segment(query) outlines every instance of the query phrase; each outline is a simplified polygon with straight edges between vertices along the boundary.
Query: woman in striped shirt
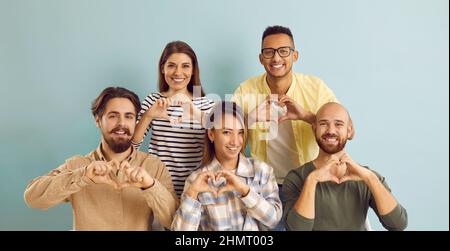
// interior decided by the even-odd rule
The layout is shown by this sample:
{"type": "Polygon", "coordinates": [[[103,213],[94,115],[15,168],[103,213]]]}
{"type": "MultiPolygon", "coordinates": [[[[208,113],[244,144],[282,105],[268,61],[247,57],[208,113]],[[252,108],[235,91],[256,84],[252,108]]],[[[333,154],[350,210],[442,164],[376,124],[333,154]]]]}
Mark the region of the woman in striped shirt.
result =
{"type": "Polygon", "coordinates": [[[194,231],[198,230],[219,231],[229,230],[234,231],[265,230],[275,227],[281,219],[282,207],[278,191],[278,187],[272,167],[261,161],[251,158],[247,158],[243,153],[245,147],[247,131],[245,127],[243,113],[239,106],[232,102],[223,102],[216,105],[211,112],[207,120],[208,131],[205,146],[205,154],[200,168],[193,172],[186,181],[184,193],[181,197],[181,202],[172,223],[172,229],[177,231],[184,230],[194,231]]]}
{"type": "Polygon", "coordinates": [[[170,172],[176,193],[179,197],[183,190],[185,180],[195,168],[199,165],[203,155],[203,146],[205,134],[205,129],[202,124],[205,116],[214,104],[212,100],[206,98],[200,84],[199,69],[197,58],[195,53],[189,45],[181,41],[175,41],[167,44],[161,55],[159,63],[159,92],[149,94],[141,105],[141,110],[138,115],[138,121],[133,138],[133,144],[136,148],[140,147],[151,127],[152,131],[148,152],[160,158],[170,172]]]}

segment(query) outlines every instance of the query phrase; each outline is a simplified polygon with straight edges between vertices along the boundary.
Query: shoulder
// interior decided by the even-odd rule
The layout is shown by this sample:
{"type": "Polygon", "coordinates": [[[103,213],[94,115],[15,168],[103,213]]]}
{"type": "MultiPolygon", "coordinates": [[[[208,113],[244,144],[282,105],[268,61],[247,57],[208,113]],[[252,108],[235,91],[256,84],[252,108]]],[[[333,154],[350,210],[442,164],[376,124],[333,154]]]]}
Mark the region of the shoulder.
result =
{"type": "Polygon", "coordinates": [[[296,78],[300,83],[300,84],[304,86],[308,86],[316,88],[322,88],[327,87],[323,80],[316,76],[303,74],[304,73],[294,73],[294,74],[296,78]]]}
{"type": "Polygon", "coordinates": [[[285,182],[288,181],[294,183],[299,183],[304,181],[305,179],[315,168],[312,162],[309,162],[297,168],[295,168],[289,171],[285,178],[285,182]]]}
{"type": "Polygon", "coordinates": [[[240,83],[236,90],[236,92],[241,92],[245,93],[249,91],[249,90],[253,90],[259,87],[264,81],[264,79],[265,73],[260,75],[252,77],[240,83]]]}
{"type": "Polygon", "coordinates": [[[163,97],[163,95],[161,93],[157,92],[153,93],[151,93],[146,96],[144,100],[144,103],[147,103],[152,104],[157,100],[163,97]]]}

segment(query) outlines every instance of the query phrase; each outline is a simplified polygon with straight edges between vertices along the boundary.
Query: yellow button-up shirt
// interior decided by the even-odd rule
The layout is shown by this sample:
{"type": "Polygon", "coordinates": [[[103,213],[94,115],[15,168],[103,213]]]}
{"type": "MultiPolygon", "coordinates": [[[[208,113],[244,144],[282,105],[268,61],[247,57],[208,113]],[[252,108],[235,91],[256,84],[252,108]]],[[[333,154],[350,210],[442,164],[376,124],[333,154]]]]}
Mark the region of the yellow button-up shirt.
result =
{"type": "MultiPolygon", "coordinates": [[[[316,77],[306,75],[299,73],[293,73],[293,81],[286,95],[292,99],[305,109],[315,114],[322,105],[328,102],[338,102],[332,90],[325,85],[323,81],[316,77]]],[[[266,79],[266,73],[259,76],[254,77],[243,82],[236,90],[232,99],[235,102],[243,109],[246,114],[252,110],[266,98],[271,92],[266,79]]],[[[316,158],[319,150],[311,125],[305,121],[296,120],[292,122],[293,133],[295,140],[299,163],[302,165],[316,158]]],[[[251,156],[256,158],[267,163],[267,152],[268,142],[267,137],[269,126],[268,122],[258,122],[249,128],[249,143],[251,156]]],[[[282,180],[285,177],[275,177],[282,180]]],[[[274,170],[278,167],[273,166],[274,170]]]]}

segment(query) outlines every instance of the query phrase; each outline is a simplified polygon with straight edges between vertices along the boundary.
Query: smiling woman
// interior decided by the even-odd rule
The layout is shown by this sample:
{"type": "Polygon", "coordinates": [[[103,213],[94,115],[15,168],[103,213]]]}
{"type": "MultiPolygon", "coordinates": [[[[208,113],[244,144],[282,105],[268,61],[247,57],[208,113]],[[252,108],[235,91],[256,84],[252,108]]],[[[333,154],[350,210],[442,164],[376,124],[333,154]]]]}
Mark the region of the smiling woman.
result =
{"type": "Polygon", "coordinates": [[[152,129],[151,141],[148,147],[148,152],[157,156],[163,161],[171,174],[174,186],[178,196],[182,193],[185,180],[189,175],[200,163],[203,153],[203,140],[205,136],[205,129],[202,123],[204,117],[214,104],[212,100],[206,98],[200,84],[199,67],[195,53],[189,45],[181,41],[175,41],[166,45],[159,62],[159,92],[148,95],[143,102],[138,117],[138,122],[133,138],[134,146],[139,148],[148,132],[152,129]],[[193,116],[186,115],[187,110],[193,111],[193,116]]]}
{"type": "Polygon", "coordinates": [[[264,162],[251,158],[245,157],[243,151],[245,147],[247,130],[244,121],[244,116],[241,108],[232,102],[220,102],[214,107],[207,120],[208,136],[205,140],[205,154],[202,161],[202,165],[188,177],[181,200],[181,204],[172,223],[172,230],[181,230],[238,231],[261,230],[275,227],[281,219],[282,210],[278,190],[278,186],[273,173],[273,169],[264,162]]]}

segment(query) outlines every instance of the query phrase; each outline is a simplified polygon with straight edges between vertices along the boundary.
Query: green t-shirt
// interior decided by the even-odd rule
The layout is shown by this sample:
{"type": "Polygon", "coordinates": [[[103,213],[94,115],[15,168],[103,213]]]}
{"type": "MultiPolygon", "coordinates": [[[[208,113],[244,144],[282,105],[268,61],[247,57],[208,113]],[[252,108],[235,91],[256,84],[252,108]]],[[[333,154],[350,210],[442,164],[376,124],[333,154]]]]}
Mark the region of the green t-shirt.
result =
{"type": "MultiPolygon", "coordinates": [[[[407,211],[399,204],[389,213],[382,216],[378,214],[377,208],[373,197],[367,185],[362,181],[348,181],[341,184],[337,184],[333,182],[322,182],[317,184],[315,195],[315,219],[310,219],[306,218],[296,212],[294,206],[300,195],[306,178],[315,168],[313,162],[309,162],[302,166],[289,172],[284,181],[282,191],[285,198],[285,207],[283,211],[283,219],[285,220],[287,230],[315,230],[319,231],[334,230],[366,230],[364,225],[369,206],[374,210],[383,226],[389,230],[402,230],[406,228],[407,222],[407,211]]],[[[377,176],[385,187],[390,191],[384,177],[373,171],[377,176]]]]}

